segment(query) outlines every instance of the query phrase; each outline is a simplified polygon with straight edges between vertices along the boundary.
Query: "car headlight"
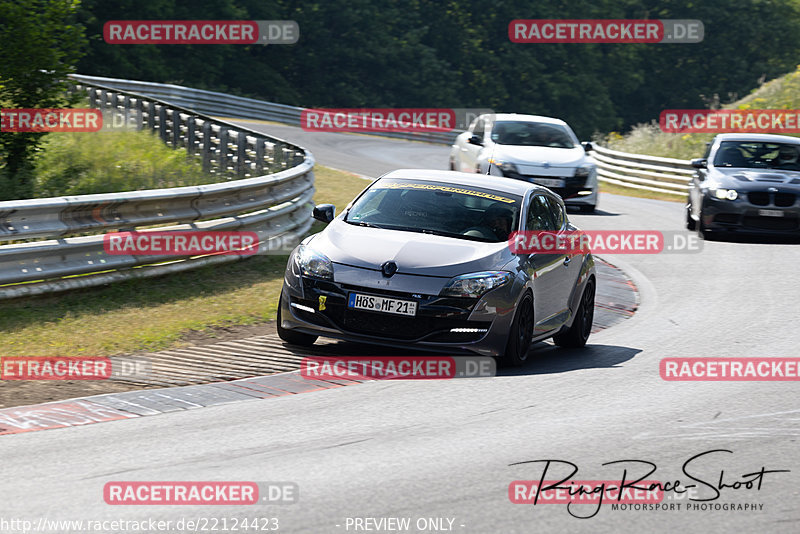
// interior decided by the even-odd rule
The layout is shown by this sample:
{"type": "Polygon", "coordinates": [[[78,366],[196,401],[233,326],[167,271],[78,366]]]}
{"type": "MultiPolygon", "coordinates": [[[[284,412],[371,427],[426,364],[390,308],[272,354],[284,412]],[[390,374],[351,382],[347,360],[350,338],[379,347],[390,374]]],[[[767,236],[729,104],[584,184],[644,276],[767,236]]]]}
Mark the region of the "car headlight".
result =
{"type": "Polygon", "coordinates": [[[590,174],[592,167],[587,165],[587,166],[578,167],[575,171],[574,177],[578,178],[587,178],[590,174]]]}
{"type": "Polygon", "coordinates": [[[489,291],[510,283],[513,277],[512,273],[504,271],[487,271],[462,275],[452,278],[445,286],[440,293],[441,296],[460,297],[468,297],[477,298],[489,291]]]}
{"type": "Polygon", "coordinates": [[[305,245],[301,245],[298,250],[294,258],[296,263],[302,274],[311,277],[329,280],[333,280],[333,264],[329,258],[305,245]]]}
{"type": "Polygon", "coordinates": [[[712,195],[718,199],[722,199],[735,200],[738,198],[738,192],[734,189],[711,189],[710,191],[712,195]]]}
{"type": "Polygon", "coordinates": [[[518,173],[518,169],[514,163],[506,162],[499,160],[495,158],[489,158],[488,162],[498,167],[502,171],[507,172],[518,173]]]}

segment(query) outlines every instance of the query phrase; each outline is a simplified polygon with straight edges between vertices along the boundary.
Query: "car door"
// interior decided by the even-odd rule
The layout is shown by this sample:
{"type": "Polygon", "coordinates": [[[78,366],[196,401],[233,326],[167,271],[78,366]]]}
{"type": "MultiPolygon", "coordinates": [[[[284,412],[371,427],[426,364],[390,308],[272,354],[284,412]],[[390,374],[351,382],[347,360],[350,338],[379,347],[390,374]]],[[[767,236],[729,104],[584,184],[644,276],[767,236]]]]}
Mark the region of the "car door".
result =
{"type": "Polygon", "coordinates": [[[465,136],[465,141],[460,147],[460,165],[459,170],[463,172],[476,172],[477,168],[477,163],[480,153],[483,149],[483,145],[485,134],[486,123],[483,117],[478,117],[470,127],[471,136],[465,136]],[[469,142],[470,137],[475,136],[480,138],[481,145],[477,145],[469,142]]]}
{"type": "MultiPolygon", "coordinates": [[[[565,300],[562,286],[567,278],[568,269],[565,265],[566,253],[549,253],[535,252],[528,255],[524,262],[524,267],[529,276],[533,280],[534,294],[534,332],[535,336],[560,327],[564,322],[565,300]]],[[[532,195],[527,208],[524,229],[528,232],[546,231],[553,232],[558,230],[552,216],[551,209],[544,192],[537,192],[532,195]]]]}
{"type": "MultiPolygon", "coordinates": [[[[562,268],[557,269],[559,276],[554,278],[557,285],[554,291],[554,299],[558,301],[557,320],[553,323],[564,322],[569,319],[569,304],[582,268],[583,255],[579,252],[563,254],[561,261],[562,268]]],[[[563,202],[553,195],[547,194],[546,198],[554,224],[559,233],[566,233],[569,223],[563,202]]]]}

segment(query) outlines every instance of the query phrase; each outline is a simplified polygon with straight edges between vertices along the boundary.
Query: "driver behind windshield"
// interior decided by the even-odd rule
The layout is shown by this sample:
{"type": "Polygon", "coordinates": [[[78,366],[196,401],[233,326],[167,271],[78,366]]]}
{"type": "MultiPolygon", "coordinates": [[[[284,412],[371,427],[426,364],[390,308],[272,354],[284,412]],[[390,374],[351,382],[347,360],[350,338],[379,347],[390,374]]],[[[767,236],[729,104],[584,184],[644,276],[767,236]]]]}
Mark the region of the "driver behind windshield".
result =
{"type": "Polygon", "coordinates": [[[798,162],[798,150],[794,147],[785,145],[780,148],[778,156],[775,163],[776,168],[791,170],[800,170],[800,165],[798,162]]]}
{"type": "Polygon", "coordinates": [[[478,226],[466,230],[463,234],[468,236],[483,237],[489,239],[497,239],[497,241],[507,241],[513,224],[513,212],[508,208],[501,204],[494,204],[485,211],[478,226]]]}

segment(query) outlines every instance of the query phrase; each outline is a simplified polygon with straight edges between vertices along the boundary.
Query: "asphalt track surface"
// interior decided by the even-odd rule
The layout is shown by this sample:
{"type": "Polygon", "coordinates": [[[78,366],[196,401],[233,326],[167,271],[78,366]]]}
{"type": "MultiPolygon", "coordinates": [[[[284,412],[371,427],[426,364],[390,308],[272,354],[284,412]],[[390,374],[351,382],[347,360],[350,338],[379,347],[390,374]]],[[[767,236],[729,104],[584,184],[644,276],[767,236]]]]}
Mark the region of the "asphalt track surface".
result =
{"type": "MultiPolygon", "coordinates": [[[[606,256],[630,275],[640,291],[641,306],[633,318],[593,335],[584,350],[563,350],[544,342],[534,346],[534,360],[520,370],[503,370],[494,378],[441,381],[379,381],[263,401],[257,400],[94,425],[1,437],[0,528],[4,519],[164,520],[278,517],[281,532],[398,532],[385,529],[354,529],[354,518],[411,518],[409,532],[434,532],[417,529],[417,519],[440,518],[452,532],[708,532],[799,531],[800,413],[797,382],[666,382],[659,375],[659,361],[666,357],[797,357],[800,246],[794,244],[707,241],[700,253],[606,256]],[[710,498],[716,493],[702,483],[695,494],[667,494],[662,504],[682,505],[676,510],[613,510],[606,504],[590,519],[575,518],[594,514],[595,505],[568,508],[563,504],[512,504],[507,495],[511,481],[541,479],[545,463],[521,463],[549,459],[575,463],[579,470],[572,480],[619,480],[627,466],[628,478],[645,474],[643,464],[602,464],[618,460],[644,460],[658,466],[648,480],[693,482],[681,469],[688,459],[711,450],[725,450],[694,459],[686,471],[713,486],[751,479],[761,468],[791,472],[764,474],[760,487],[724,488],[718,500],[696,503],[713,509],[687,508],[687,497],[710,498]],[[245,506],[109,506],[101,498],[105,482],[127,480],[291,481],[301,488],[296,504],[245,506]],[[755,510],[713,510],[733,505],[755,505],[755,510]]],[[[262,129],[307,146],[321,164],[372,176],[399,167],[446,167],[447,147],[343,134],[311,134],[284,126],[258,125],[262,129]]],[[[584,229],[680,230],[684,218],[681,204],[603,194],[597,215],[569,215],[584,229]]],[[[552,464],[546,479],[568,476],[563,464],[552,464]]]]}

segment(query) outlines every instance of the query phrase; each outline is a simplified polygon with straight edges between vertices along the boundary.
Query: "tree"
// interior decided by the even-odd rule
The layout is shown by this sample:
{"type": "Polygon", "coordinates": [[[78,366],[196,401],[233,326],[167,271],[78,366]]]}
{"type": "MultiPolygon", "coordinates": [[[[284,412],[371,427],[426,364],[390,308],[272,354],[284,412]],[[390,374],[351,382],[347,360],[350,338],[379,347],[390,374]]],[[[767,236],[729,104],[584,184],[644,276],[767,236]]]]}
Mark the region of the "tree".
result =
{"type": "MultiPolygon", "coordinates": [[[[68,83],[67,74],[74,72],[74,66],[83,53],[86,42],[83,27],[74,21],[79,4],[78,0],[0,0],[0,106],[4,108],[48,108],[61,107],[72,103],[66,92],[68,83]]],[[[31,197],[32,192],[32,167],[35,154],[44,134],[0,132],[0,199],[6,200],[31,197]]]]}

